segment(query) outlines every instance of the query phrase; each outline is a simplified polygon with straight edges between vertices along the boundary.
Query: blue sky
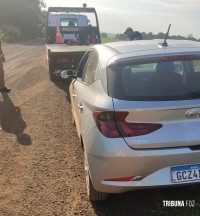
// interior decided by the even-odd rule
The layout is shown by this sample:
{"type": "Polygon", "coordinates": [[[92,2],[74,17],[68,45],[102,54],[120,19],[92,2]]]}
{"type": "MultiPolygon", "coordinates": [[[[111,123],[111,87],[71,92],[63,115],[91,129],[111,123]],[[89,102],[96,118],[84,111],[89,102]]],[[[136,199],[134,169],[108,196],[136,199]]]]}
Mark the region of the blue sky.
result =
{"type": "Polygon", "coordinates": [[[156,34],[160,32],[166,33],[169,24],[171,24],[170,35],[178,35],[187,36],[191,34],[198,39],[200,38],[200,0],[119,0],[89,0],[85,1],[75,0],[71,1],[63,0],[45,0],[46,6],[56,6],[77,7],[81,7],[84,2],[87,3],[87,7],[95,7],[98,14],[99,21],[100,27],[101,32],[114,33],[123,33],[126,28],[127,27],[131,26],[134,30],[143,31],[147,33],[152,32],[156,34]]]}

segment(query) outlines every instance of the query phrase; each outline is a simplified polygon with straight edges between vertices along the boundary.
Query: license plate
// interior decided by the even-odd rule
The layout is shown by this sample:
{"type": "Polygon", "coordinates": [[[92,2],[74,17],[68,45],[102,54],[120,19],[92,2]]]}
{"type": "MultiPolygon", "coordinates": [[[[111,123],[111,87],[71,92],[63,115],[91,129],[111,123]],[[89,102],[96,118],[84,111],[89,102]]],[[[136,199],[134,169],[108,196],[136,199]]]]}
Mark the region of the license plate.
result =
{"type": "Polygon", "coordinates": [[[183,166],[171,167],[171,180],[173,183],[184,182],[200,180],[200,164],[195,164],[193,165],[187,165],[183,166]]]}

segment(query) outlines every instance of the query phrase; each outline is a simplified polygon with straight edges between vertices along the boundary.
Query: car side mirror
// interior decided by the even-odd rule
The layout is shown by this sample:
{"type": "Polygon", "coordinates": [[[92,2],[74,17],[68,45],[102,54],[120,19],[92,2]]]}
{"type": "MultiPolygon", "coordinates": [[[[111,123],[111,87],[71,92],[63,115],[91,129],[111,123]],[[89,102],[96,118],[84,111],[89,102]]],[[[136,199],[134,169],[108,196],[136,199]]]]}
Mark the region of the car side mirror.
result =
{"type": "Polygon", "coordinates": [[[76,71],[75,71],[71,69],[72,70],[65,70],[60,73],[61,78],[65,79],[76,78],[76,71]]]}

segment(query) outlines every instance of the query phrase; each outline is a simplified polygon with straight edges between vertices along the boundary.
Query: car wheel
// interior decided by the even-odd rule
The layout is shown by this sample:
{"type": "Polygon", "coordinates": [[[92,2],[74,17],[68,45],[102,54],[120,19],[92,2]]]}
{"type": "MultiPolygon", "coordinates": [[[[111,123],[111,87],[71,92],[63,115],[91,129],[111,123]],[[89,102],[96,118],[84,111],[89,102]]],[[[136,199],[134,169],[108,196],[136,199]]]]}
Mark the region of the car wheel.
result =
{"type": "Polygon", "coordinates": [[[86,183],[87,193],[90,201],[93,202],[101,201],[107,199],[108,195],[108,193],[100,192],[96,191],[93,186],[90,175],[89,170],[89,168],[86,156],[85,154],[84,161],[85,167],[86,183]]]}

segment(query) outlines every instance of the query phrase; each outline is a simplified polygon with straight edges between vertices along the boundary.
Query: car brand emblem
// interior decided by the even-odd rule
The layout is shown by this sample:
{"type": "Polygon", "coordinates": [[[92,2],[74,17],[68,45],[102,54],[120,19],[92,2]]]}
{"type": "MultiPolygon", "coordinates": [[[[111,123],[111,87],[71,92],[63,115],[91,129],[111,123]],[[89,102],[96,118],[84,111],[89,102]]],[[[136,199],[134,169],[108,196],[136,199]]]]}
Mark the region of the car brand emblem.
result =
{"type": "Polygon", "coordinates": [[[191,118],[199,118],[200,116],[200,108],[196,108],[188,110],[185,114],[186,117],[191,118]]]}

